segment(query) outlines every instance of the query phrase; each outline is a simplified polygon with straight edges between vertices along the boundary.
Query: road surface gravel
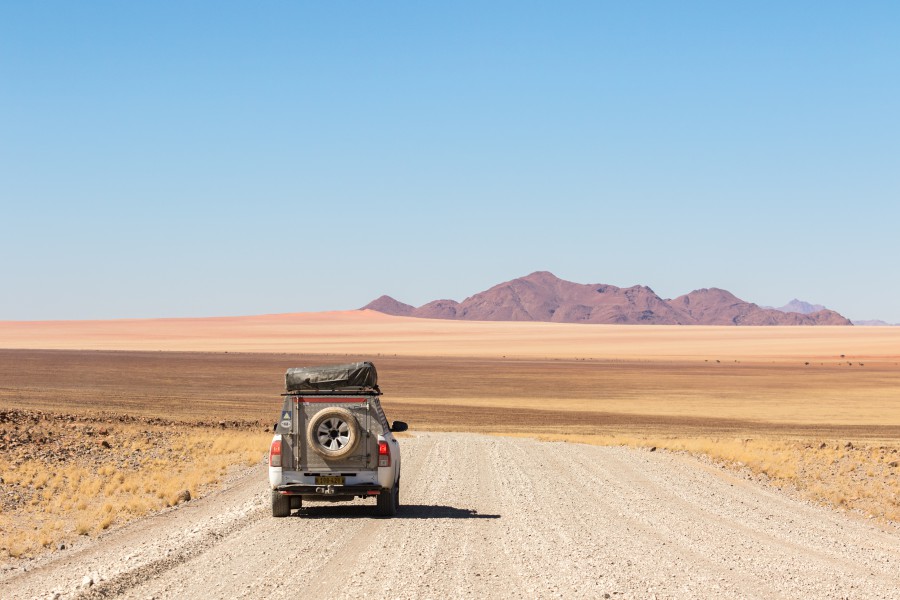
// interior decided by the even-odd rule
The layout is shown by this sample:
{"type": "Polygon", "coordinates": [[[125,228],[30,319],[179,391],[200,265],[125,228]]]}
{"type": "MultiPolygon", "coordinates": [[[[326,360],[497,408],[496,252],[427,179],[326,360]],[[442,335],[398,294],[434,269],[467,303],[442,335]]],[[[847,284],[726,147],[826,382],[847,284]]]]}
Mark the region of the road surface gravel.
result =
{"type": "Polygon", "coordinates": [[[0,599],[58,598],[377,598],[520,597],[655,598],[900,598],[900,532],[837,511],[807,504],[684,455],[616,447],[603,447],[467,434],[428,433],[402,439],[401,513],[394,519],[374,518],[374,500],[338,504],[311,503],[287,519],[271,518],[265,466],[254,467],[212,495],[107,532],[96,540],[85,540],[32,566],[0,576],[0,599]]]}

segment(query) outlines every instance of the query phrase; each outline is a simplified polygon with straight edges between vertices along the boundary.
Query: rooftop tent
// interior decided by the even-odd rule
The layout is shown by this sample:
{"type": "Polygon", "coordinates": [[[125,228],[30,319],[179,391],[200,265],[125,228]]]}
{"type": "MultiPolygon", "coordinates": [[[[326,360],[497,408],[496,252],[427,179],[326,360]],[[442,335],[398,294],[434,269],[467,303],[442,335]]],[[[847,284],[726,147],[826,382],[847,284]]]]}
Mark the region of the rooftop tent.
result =
{"type": "Polygon", "coordinates": [[[377,374],[374,364],[370,362],[353,363],[312,367],[291,368],[287,370],[285,377],[286,392],[374,389],[377,390],[377,374]]]}

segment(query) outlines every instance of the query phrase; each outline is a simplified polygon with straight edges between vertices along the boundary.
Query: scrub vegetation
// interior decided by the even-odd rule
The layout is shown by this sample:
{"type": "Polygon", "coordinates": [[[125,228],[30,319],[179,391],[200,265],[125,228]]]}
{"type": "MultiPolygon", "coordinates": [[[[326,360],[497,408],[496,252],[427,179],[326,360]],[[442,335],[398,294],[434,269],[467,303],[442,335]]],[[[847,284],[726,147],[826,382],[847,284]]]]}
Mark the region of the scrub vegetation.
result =
{"type": "Polygon", "coordinates": [[[47,549],[58,549],[78,536],[96,535],[109,528],[155,511],[203,496],[234,469],[259,463],[266,448],[268,433],[246,426],[207,427],[154,420],[136,420],[125,417],[90,418],[23,411],[0,412],[4,451],[0,456],[3,493],[0,509],[0,552],[12,557],[30,556],[47,549]]]}

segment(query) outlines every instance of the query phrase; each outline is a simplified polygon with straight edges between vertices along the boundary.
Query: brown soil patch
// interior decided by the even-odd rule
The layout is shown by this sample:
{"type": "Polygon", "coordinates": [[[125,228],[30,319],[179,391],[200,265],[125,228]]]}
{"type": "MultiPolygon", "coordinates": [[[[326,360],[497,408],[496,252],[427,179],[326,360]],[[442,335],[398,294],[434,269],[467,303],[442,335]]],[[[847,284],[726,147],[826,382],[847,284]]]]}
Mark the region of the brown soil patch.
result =
{"type": "Polygon", "coordinates": [[[780,435],[820,435],[897,439],[900,426],[900,367],[884,362],[853,366],[835,362],[822,365],[689,361],[605,361],[460,358],[134,352],[0,350],[0,407],[82,414],[102,412],[213,423],[223,420],[271,422],[280,405],[284,371],[289,367],[372,358],[376,362],[389,416],[421,429],[448,428],[487,432],[490,428],[537,433],[576,427],[580,430],[632,428],[691,432],[770,432],[780,435]]]}

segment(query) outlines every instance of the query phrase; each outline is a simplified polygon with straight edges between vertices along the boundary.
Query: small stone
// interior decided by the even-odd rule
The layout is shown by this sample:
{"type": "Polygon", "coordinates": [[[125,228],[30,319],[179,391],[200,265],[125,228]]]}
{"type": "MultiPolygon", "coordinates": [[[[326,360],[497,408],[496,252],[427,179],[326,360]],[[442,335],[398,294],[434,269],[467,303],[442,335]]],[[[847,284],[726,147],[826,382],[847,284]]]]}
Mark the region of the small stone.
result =
{"type": "Polygon", "coordinates": [[[60,551],[66,550],[66,548],[67,548],[65,543],[61,543],[57,545],[57,550],[60,551]]]}
{"type": "Polygon", "coordinates": [[[827,446],[825,442],[823,442],[819,445],[819,449],[825,449],[827,446]]]}
{"type": "Polygon", "coordinates": [[[191,495],[189,490],[183,490],[177,495],[176,499],[176,503],[179,504],[185,502],[191,501],[191,495]]]}
{"type": "Polygon", "coordinates": [[[82,580],[81,584],[81,588],[87,588],[91,587],[94,583],[93,579],[90,575],[86,575],[82,580]]]}
{"type": "Polygon", "coordinates": [[[100,444],[102,447],[107,449],[111,448],[111,447],[110,443],[106,440],[102,440],[102,441],[100,444]]]}
{"type": "Polygon", "coordinates": [[[649,450],[650,452],[654,452],[658,449],[657,448],[656,446],[652,446],[649,450]]]}
{"type": "Polygon", "coordinates": [[[896,460],[888,463],[889,466],[892,467],[896,468],[896,467],[900,466],[900,461],[896,461],[896,460]]]}

